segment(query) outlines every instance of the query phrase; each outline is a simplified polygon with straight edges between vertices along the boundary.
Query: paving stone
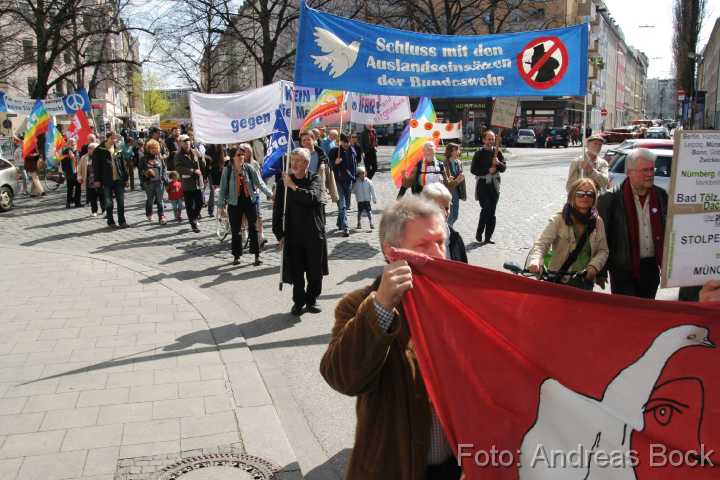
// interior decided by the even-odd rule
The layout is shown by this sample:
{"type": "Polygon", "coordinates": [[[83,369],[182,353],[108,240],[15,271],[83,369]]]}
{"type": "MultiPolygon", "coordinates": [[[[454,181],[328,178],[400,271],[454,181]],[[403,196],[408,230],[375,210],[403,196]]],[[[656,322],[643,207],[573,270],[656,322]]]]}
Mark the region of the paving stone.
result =
{"type": "Polygon", "coordinates": [[[5,435],[24,433],[34,432],[38,431],[39,427],[44,415],[43,413],[30,413],[26,414],[22,414],[4,415],[0,416],[0,434],[5,435]]]}
{"type": "Polygon", "coordinates": [[[4,399],[0,398],[0,415],[6,415],[17,414],[21,412],[26,403],[28,399],[23,397],[18,397],[16,398],[12,398],[4,399]]]}
{"type": "Polygon", "coordinates": [[[81,427],[69,429],[62,445],[62,451],[66,451],[106,447],[120,445],[122,440],[123,430],[123,425],[102,425],[104,426],[81,427]]]}
{"type": "Polygon", "coordinates": [[[46,455],[28,456],[24,460],[17,480],[55,480],[76,478],[81,475],[87,452],[83,450],[74,452],[66,452],[46,455]]]}
{"type": "Polygon", "coordinates": [[[167,383],[169,384],[142,386],[135,386],[131,387],[129,400],[132,402],[143,402],[174,399],[178,397],[178,384],[174,383],[167,383]]]}
{"type": "Polygon", "coordinates": [[[204,380],[206,381],[179,383],[179,394],[180,398],[215,396],[229,395],[230,389],[226,384],[224,380],[204,380]]]}
{"type": "Polygon", "coordinates": [[[238,428],[234,413],[231,411],[200,417],[189,417],[181,419],[181,428],[182,438],[205,436],[229,432],[237,432],[238,428]]]}
{"type": "Polygon", "coordinates": [[[120,447],[115,446],[111,447],[92,449],[88,451],[86,462],[82,473],[85,477],[93,475],[114,474],[116,470],[120,452],[120,447]]]}
{"type": "Polygon", "coordinates": [[[79,407],[94,406],[119,404],[128,402],[129,393],[129,389],[127,386],[122,388],[116,388],[101,390],[84,391],[80,393],[77,406],[79,407]]]}
{"type": "Polygon", "coordinates": [[[41,395],[37,395],[30,397],[24,409],[24,413],[69,409],[74,408],[77,402],[80,393],[71,392],[67,393],[41,395]]]}
{"type": "Polygon", "coordinates": [[[0,458],[7,458],[39,455],[59,452],[61,443],[65,435],[65,430],[52,431],[12,435],[8,436],[0,449],[0,458]]]}
{"type": "MultiPolygon", "coordinates": [[[[170,419],[158,420],[147,422],[135,422],[126,424],[124,430],[122,444],[126,445],[150,443],[175,441],[180,439],[180,420],[176,418],[170,419]]],[[[126,455],[121,455],[121,457],[126,457],[126,455]]]]}
{"type": "Polygon", "coordinates": [[[201,417],[204,413],[204,406],[202,398],[181,398],[183,399],[165,400],[157,401],[153,403],[153,418],[158,419],[178,417],[201,417]]]}
{"type": "Polygon", "coordinates": [[[152,385],[154,382],[154,373],[151,371],[131,371],[114,373],[109,374],[107,384],[108,388],[127,386],[152,385]]]}
{"type": "Polygon", "coordinates": [[[153,420],[153,405],[151,401],[144,403],[131,403],[118,405],[102,406],[97,423],[101,425],[106,424],[123,423],[153,420]]]}
{"type": "Polygon", "coordinates": [[[98,407],[83,408],[64,410],[55,410],[47,412],[41,425],[40,430],[52,430],[67,429],[79,427],[83,427],[96,425],[100,408],[98,407]]]}
{"type": "Polygon", "coordinates": [[[155,371],[155,384],[171,383],[200,381],[200,372],[199,367],[195,366],[190,367],[176,368],[155,371]]]}
{"type": "Polygon", "coordinates": [[[4,459],[0,460],[0,478],[7,480],[14,480],[20,469],[21,464],[23,460],[22,458],[13,458],[9,459],[4,459]]]}

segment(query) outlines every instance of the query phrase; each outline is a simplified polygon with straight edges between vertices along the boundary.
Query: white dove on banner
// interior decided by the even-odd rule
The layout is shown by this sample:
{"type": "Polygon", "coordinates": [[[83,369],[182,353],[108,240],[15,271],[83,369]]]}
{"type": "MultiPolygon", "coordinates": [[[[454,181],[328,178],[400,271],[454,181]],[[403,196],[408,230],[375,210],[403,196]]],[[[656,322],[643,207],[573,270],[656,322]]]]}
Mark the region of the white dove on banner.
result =
{"type": "Polygon", "coordinates": [[[315,65],[319,67],[322,71],[326,71],[329,66],[330,68],[329,74],[334,78],[337,78],[344,74],[347,70],[353,66],[356,61],[360,46],[360,42],[354,41],[348,45],[333,33],[328,30],[322,28],[316,27],[314,34],[316,43],[321,50],[325,55],[310,55],[314,60],[315,65]]]}
{"type": "Polygon", "coordinates": [[[439,122],[435,123],[431,122],[420,122],[415,119],[410,119],[410,134],[412,138],[425,137],[430,137],[436,140],[445,139],[462,138],[462,122],[448,123],[439,122]]]}

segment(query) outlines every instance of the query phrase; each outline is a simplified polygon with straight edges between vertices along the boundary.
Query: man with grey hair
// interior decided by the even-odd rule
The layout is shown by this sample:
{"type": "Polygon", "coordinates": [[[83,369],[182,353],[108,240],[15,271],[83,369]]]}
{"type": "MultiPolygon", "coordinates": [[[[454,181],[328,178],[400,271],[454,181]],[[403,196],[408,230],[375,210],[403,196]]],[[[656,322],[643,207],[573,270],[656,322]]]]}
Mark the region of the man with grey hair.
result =
{"type": "Polygon", "coordinates": [[[566,190],[569,192],[572,185],[579,179],[585,177],[592,179],[595,183],[598,190],[602,190],[606,188],[609,182],[608,163],[599,156],[602,146],[606,140],[601,136],[596,134],[589,137],[586,141],[586,150],[584,155],[572,161],[569,168],[568,177],[566,184],[566,190]]]}
{"type": "Polygon", "coordinates": [[[357,423],[355,443],[346,473],[347,480],[364,480],[369,478],[406,479],[459,479],[462,473],[440,425],[426,390],[401,304],[402,296],[413,287],[412,271],[405,260],[392,261],[394,248],[402,248],[437,258],[445,258],[446,219],[437,205],[421,197],[412,195],[401,199],[384,211],[379,230],[380,243],[387,262],[380,278],[370,285],[350,293],[341,299],[335,311],[335,321],[330,342],[321,362],[321,373],[330,386],[341,393],[357,397],[357,423]]]}
{"type": "Polygon", "coordinates": [[[283,172],[282,179],[277,186],[272,222],[274,234],[283,247],[282,281],[293,285],[293,306],[290,312],[296,316],[301,315],[306,307],[309,313],[318,313],[322,310],[316,301],[322,290],[322,277],[328,274],[328,260],[322,199],[323,194],[321,180],[316,174],[309,173],[310,151],[305,148],[296,148],[291,152],[290,163],[290,170],[283,172]],[[307,276],[307,289],[304,287],[307,276]]]}
{"type": "Polygon", "coordinates": [[[659,285],[661,264],[663,255],[664,236],[668,199],[667,193],[662,189],[654,185],[655,165],[655,156],[650,150],[639,148],[632,151],[626,159],[626,168],[627,178],[619,186],[601,195],[598,202],[598,210],[604,222],[609,250],[609,256],[606,267],[609,271],[612,293],[654,299],[659,285]]]}

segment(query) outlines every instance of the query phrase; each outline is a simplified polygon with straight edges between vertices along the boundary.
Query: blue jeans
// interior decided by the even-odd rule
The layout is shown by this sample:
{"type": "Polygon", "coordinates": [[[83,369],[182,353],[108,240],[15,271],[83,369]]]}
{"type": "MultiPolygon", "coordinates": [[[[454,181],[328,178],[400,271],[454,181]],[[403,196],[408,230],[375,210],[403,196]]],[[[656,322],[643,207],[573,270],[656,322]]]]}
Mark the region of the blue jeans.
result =
{"type": "Polygon", "coordinates": [[[349,229],[347,221],[347,211],[350,206],[352,183],[342,183],[337,183],[338,199],[338,218],[337,225],[339,229],[345,231],[349,229]]]}
{"type": "Polygon", "coordinates": [[[452,202],[449,213],[447,221],[449,226],[452,227],[457,220],[459,216],[459,208],[460,202],[459,193],[456,188],[452,193],[452,202]]]}
{"type": "Polygon", "coordinates": [[[17,166],[20,178],[17,182],[17,191],[21,191],[23,193],[28,193],[27,189],[27,185],[30,180],[28,174],[23,166],[17,166]],[[20,185],[22,185],[22,189],[20,189],[20,185]]]}
{"type": "Polygon", "coordinates": [[[145,206],[146,210],[146,216],[152,216],[152,211],[153,203],[157,204],[158,217],[162,217],[164,213],[163,196],[164,194],[163,181],[147,181],[143,186],[146,192],[147,197],[145,206]]]}
{"type": "Polygon", "coordinates": [[[113,193],[117,204],[117,210],[118,224],[123,225],[127,223],[124,214],[124,182],[120,180],[116,180],[109,184],[103,185],[103,189],[105,198],[106,210],[106,217],[108,225],[116,224],[113,217],[113,193]]]}

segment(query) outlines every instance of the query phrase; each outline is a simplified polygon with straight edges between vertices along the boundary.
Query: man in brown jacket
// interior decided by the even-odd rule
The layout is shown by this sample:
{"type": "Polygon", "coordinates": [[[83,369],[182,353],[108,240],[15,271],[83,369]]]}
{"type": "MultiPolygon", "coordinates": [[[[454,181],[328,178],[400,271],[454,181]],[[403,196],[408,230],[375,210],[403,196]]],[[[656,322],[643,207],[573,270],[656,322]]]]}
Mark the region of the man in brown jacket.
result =
{"type": "MultiPolygon", "coordinates": [[[[336,321],[329,346],[321,362],[320,370],[329,385],[341,393],[357,397],[357,423],[355,444],[347,471],[347,480],[391,479],[396,480],[455,480],[460,478],[461,472],[428,397],[401,304],[403,294],[412,288],[412,272],[405,260],[387,263],[381,276],[374,284],[348,294],[339,303],[335,312],[336,321]]],[[[385,257],[390,259],[393,246],[444,259],[446,231],[443,213],[435,204],[416,196],[404,198],[385,210],[380,224],[379,235],[385,257]]]]}

